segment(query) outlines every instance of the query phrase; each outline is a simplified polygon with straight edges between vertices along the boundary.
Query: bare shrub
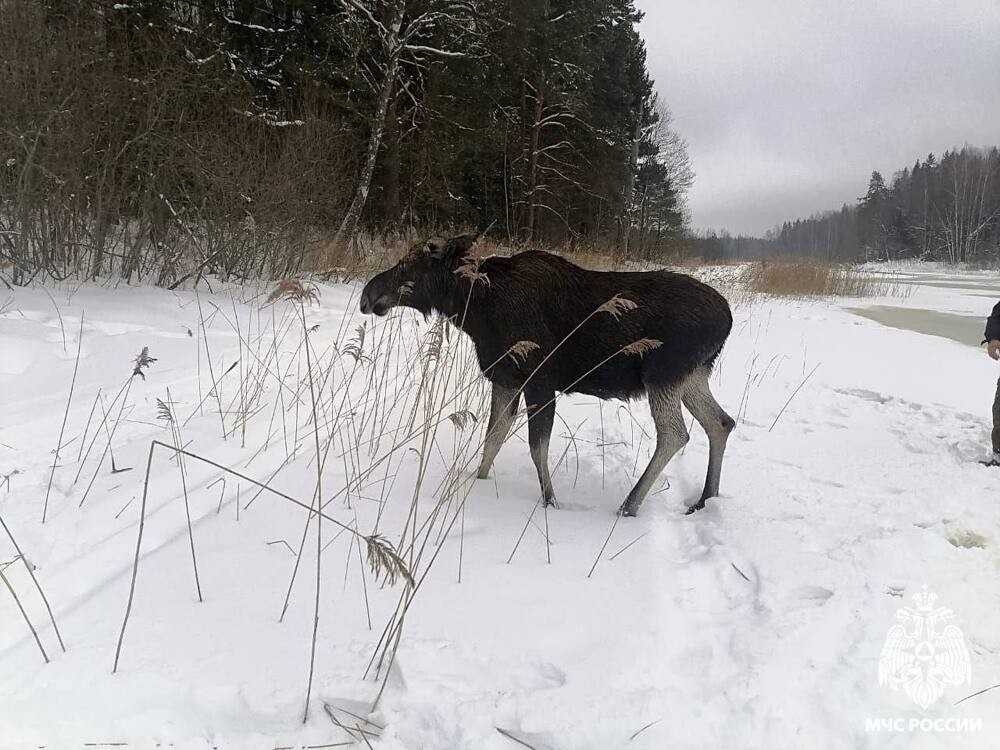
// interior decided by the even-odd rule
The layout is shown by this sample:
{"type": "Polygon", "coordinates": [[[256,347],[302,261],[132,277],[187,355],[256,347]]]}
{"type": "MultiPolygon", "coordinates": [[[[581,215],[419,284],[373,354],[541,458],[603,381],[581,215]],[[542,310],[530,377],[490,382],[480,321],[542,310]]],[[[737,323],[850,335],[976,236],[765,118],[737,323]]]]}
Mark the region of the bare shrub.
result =
{"type": "Polygon", "coordinates": [[[199,61],[198,36],[185,36],[185,46],[179,46],[176,35],[144,29],[140,40],[128,13],[98,0],[57,4],[12,0],[0,4],[0,152],[0,257],[15,285],[47,278],[115,276],[172,286],[211,273],[227,278],[284,278],[309,266],[338,217],[348,191],[351,157],[342,127],[332,119],[322,94],[306,87],[284,102],[264,102],[210,50],[199,61]]]}

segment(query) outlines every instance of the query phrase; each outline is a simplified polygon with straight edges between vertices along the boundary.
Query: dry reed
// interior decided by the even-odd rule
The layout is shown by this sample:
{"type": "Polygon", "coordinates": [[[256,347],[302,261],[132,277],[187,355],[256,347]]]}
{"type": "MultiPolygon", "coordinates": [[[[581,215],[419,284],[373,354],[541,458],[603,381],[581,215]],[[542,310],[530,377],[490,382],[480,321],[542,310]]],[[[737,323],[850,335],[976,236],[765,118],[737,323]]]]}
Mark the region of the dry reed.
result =
{"type": "Polygon", "coordinates": [[[795,299],[803,299],[829,297],[893,297],[906,296],[912,288],[892,275],[850,265],[834,264],[816,260],[765,260],[746,264],[738,271],[736,286],[744,292],[753,295],[758,294],[795,299]]]}

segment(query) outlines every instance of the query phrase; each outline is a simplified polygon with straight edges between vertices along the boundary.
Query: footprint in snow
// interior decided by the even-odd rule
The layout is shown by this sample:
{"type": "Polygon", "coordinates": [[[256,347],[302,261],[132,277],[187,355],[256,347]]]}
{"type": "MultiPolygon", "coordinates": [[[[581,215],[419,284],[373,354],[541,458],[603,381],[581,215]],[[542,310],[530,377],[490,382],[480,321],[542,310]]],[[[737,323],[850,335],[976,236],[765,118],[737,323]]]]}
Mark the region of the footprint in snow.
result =
{"type": "Polygon", "coordinates": [[[974,531],[962,529],[954,529],[946,535],[947,541],[957,548],[970,549],[976,548],[981,549],[985,549],[988,545],[988,539],[984,536],[974,531]]]}
{"type": "Polygon", "coordinates": [[[881,404],[885,404],[894,400],[894,397],[865,389],[835,389],[836,392],[845,395],[854,397],[863,400],[881,404]]]}
{"type": "Polygon", "coordinates": [[[802,602],[817,605],[821,605],[834,595],[834,591],[824,587],[815,585],[805,585],[796,588],[791,593],[802,602]]]}

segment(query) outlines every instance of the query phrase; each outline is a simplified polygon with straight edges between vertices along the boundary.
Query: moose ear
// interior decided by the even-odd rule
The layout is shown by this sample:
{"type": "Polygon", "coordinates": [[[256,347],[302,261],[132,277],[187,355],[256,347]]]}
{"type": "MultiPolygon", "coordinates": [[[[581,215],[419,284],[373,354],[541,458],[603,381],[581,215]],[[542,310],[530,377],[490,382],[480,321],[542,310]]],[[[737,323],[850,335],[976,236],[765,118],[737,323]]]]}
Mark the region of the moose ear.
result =
{"type": "Polygon", "coordinates": [[[458,258],[463,257],[472,247],[479,238],[480,234],[476,233],[457,236],[448,240],[448,253],[458,258]]]}
{"type": "Polygon", "coordinates": [[[423,244],[424,252],[432,258],[450,263],[456,263],[461,260],[472,247],[478,238],[479,234],[467,234],[448,239],[434,238],[429,239],[423,244]]]}
{"type": "Polygon", "coordinates": [[[423,249],[426,254],[435,259],[443,259],[448,251],[448,243],[440,238],[430,238],[424,244],[423,249]]]}

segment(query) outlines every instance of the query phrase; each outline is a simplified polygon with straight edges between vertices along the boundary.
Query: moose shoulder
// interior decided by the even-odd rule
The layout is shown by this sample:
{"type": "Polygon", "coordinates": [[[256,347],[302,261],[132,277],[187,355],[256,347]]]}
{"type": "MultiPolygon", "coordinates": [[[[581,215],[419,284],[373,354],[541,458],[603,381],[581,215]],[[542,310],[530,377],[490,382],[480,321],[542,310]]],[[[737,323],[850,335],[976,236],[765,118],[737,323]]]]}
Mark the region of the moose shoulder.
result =
{"type": "Polygon", "coordinates": [[[581,392],[604,399],[648,397],[657,432],[657,445],[649,465],[619,510],[633,516],[668,461],[689,439],[680,407],[684,404],[710,437],[709,471],[701,498],[691,510],[703,507],[706,499],[717,495],[726,440],[734,425],[709,391],[708,377],[733,325],[728,302],[714,289],[686,275],[665,271],[635,272],[599,272],[585,270],[556,255],[532,250],[510,257],[491,257],[476,263],[467,255],[477,236],[465,235],[445,240],[433,239],[415,246],[395,266],[371,279],[361,293],[361,312],[381,315],[400,305],[425,313],[440,312],[472,338],[482,372],[493,384],[490,415],[479,476],[486,477],[511,426],[523,392],[529,414],[529,445],[546,503],[554,500],[547,464],[548,445],[555,414],[555,392],[581,392]]]}

